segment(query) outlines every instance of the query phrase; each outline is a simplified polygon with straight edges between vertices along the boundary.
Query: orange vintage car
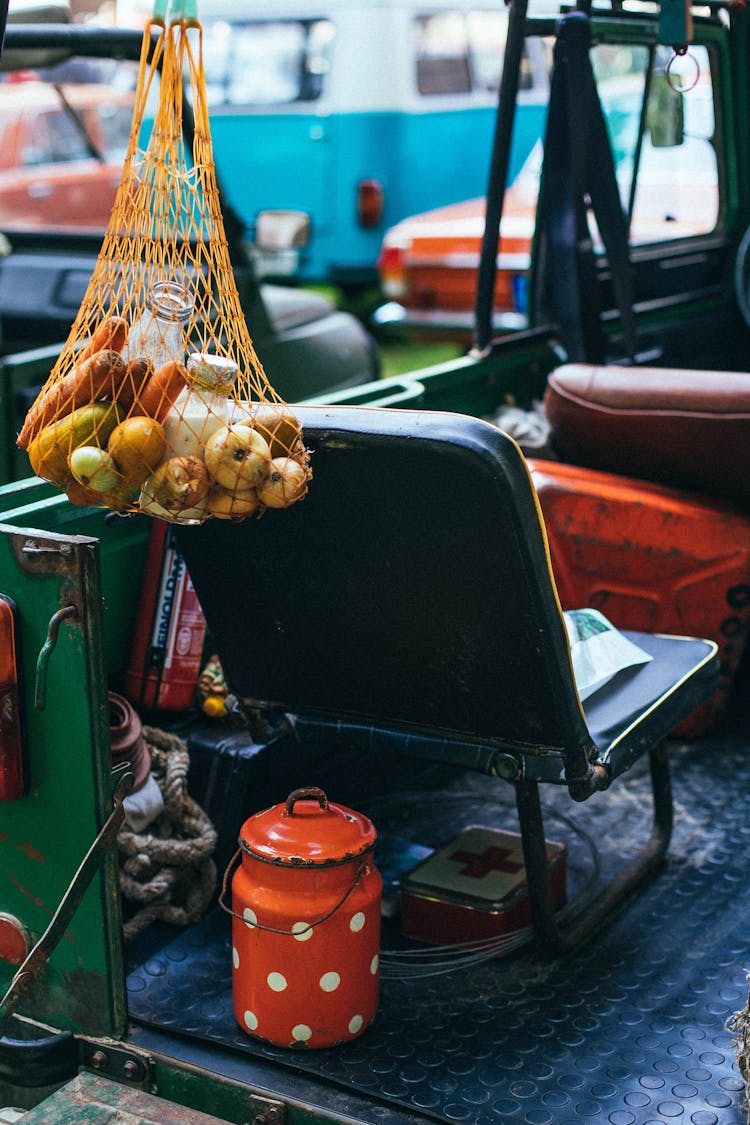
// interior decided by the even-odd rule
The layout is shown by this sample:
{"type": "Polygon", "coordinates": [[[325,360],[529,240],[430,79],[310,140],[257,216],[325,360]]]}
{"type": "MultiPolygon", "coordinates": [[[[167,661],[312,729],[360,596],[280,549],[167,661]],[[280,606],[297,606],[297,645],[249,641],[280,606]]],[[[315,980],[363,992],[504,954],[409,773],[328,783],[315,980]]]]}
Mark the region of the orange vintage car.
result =
{"type": "Polygon", "coordinates": [[[103,232],[107,225],[120,179],[129,136],[133,109],[133,93],[115,91],[105,85],[90,83],[67,83],[57,88],[45,82],[34,80],[0,83],[0,230],[63,229],[84,232],[103,232]]]}
{"type": "MultiPolygon", "coordinates": [[[[479,198],[442,207],[404,219],[386,232],[377,264],[382,288],[387,301],[374,315],[379,327],[400,328],[414,335],[469,338],[473,327],[477,274],[485,216],[485,199],[479,198]]],[[[630,229],[631,247],[712,231],[718,219],[718,178],[716,160],[707,139],[687,136],[680,145],[660,148],[644,140],[630,229]]],[[[527,326],[528,289],[527,283],[543,152],[539,141],[506,193],[499,237],[493,321],[498,332],[527,326]]],[[[626,161],[617,168],[623,202],[627,205],[632,169],[626,161]]]]}

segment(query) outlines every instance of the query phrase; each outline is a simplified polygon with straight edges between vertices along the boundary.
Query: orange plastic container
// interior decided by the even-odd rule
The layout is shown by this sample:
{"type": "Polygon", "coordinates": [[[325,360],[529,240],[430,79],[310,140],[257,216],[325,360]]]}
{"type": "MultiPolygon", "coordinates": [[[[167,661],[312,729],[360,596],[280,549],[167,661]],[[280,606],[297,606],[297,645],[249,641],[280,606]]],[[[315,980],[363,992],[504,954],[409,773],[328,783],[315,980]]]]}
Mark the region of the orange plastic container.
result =
{"type": "Polygon", "coordinates": [[[723,713],[750,628],[750,516],[736,506],[699,495],[615,475],[542,460],[528,462],[543,511],[558,592],[564,609],[592,606],[602,611],[618,628],[704,637],[718,642],[722,677],[720,690],[678,729],[680,734],[694,736],[707,730],[723,713]]]}

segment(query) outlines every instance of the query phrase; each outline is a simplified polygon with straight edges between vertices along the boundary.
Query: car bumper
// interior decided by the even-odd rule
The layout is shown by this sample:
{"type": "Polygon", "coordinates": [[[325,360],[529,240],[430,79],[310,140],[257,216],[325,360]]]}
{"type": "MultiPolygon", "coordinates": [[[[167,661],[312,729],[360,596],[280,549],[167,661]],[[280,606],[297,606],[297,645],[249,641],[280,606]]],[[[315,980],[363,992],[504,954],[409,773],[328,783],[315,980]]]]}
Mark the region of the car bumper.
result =
{"type": "MultiPolygon", "coordinates": [[[[389,301],[378,307],[372,315],[372,322],[375,329],[388,334],[465,340],[472,338],[476,320],[474,310],[417,310],[408,308],[395,301],[389,301]]],[[[493,332],[498,333],[517,331],[528,328],[527,317],[519,313],[507,311],[496,311],[493,316],[493,332]]]]}

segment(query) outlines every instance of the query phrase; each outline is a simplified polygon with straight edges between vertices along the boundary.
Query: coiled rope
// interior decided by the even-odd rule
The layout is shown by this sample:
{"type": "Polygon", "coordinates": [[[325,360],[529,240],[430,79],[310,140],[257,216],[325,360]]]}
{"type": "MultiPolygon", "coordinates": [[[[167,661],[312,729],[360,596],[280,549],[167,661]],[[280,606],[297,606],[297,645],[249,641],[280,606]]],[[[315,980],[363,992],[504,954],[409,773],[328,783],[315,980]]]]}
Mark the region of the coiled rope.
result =
{"type": "Polygon", "coordinates": [[[212,858],[217,840],[216,830],[205,812],[188,794],[187,783],[189,756],[185,742],[176,736],[152,727],[144,726],[143,733],[152,758],[152,773],[163,795],[165,808],[146,833],[137,833],[125,826],[118,835],[121,891],[125,900],[136,905],[137,909],[123,924],[124,941],[132,941],[157,919],[182,927],[200,920],[211,900],[217,883],[217,870],[212,858]]]}

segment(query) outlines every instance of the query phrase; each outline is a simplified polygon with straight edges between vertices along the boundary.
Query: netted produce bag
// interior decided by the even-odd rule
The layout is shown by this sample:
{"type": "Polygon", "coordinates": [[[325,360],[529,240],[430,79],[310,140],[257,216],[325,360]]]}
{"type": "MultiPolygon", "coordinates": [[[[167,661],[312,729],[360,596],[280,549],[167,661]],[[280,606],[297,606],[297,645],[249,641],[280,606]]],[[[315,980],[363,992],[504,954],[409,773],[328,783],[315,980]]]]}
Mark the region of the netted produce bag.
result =
{"type": "Polygon", "coordinates": [[[269,384],[251,341],[238,295],[221,214],[212,151],[203,66],[202,31],[194,8],[161,0],[144,32],[129,147],[110,222],[87,291],[58,360],[26,418],[17,443],[27,451],[34,473],[63,489],[74,504],[100,506],[123,512],[140,511],[171,522],[200,523],[209,517],[240,520],[271,508],[284,508],[304,497],[311,474],[298,419],[269,384]],[[161,63],[158,105],[146,147],[139,145],[147,101],[161,63]],[[183,91],[189,87],[195,120],[194,143],[189,154],[183,135],[183,91]]]}

